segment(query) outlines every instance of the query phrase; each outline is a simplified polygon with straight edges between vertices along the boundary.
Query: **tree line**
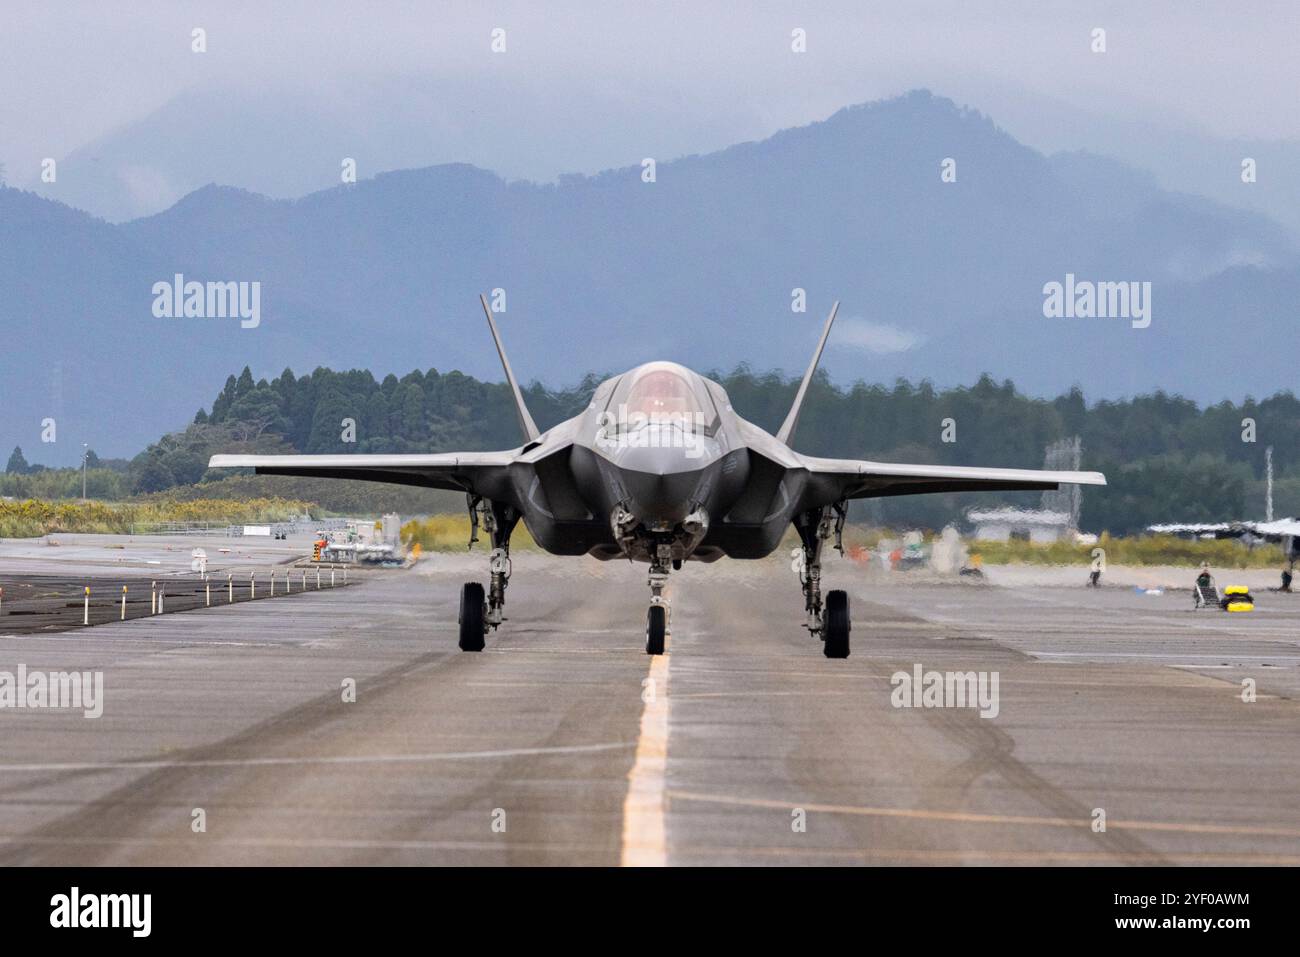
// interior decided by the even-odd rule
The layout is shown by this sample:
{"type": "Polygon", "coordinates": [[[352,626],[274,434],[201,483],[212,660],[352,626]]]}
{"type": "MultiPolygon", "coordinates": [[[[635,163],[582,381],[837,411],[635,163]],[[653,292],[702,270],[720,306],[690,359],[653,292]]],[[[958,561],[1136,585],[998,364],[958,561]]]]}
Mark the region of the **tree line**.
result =
{"type": "MultiPolygon", "coordinates": [[[[1209,521],[1263,517],[1264,448],[1273,446],[1276,514],[1300,513],[1300,480],[1292,478],[1300,445],[1300,401],[1290,392],[1203,407],[1183,397],[1162,392],[1089,404],[1078,388],[1050,400],[1022,395],[1011,382],[984,377],[970,387],[939,389],[928,382],[837,386],[820,373],[811,389],[799,427],[795,448],[814,455],[932,464],[1042,467],[1045,446],[1064,437],[1082,438],[1082,468],[1107,472],[1109,486],[1084,490],[1081,524],[1087,530],[1127,534],[1159,521],[1209,521]]],[[[247,368],[229,378],[209,408],[200,410],[185,430],[164,436],[129,462],[96,471],[117,475],[126,494],[157,492],[216,480],[230,473],[209,471],[205,463],[213,452],[389,453],[512,448],[521,443],[508,386],[434,369],[376,379],[369,371],[317,369],[300,377],[288,369],[273,379],[256,380],[247,368]]],[[[937,527],[962,519],[965,509],[1001,504],[1036,507],[1039,493],[985,493],[891,498],[855,503],[853,518],[885,524],[937,527]]],[[[743,365],[728,374],[711,373],[727,389],[736,412],[771,432],[780,427],[798,382],[777,372],[757,373],[743,365]]],[[[602,377],[591,373],[573,388],[554,390],[535,382],[524,391],[531,410],[543,430],[584,409],[602,377]]]]}

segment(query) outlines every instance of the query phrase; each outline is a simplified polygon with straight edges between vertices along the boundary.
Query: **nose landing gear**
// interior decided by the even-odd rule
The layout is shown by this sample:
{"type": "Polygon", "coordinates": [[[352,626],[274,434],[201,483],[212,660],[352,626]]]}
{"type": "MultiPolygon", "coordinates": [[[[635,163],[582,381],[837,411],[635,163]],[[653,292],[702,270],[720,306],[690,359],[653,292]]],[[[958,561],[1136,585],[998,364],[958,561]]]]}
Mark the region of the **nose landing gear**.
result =
{"type": "Polygon", "coordinates": [[[665,639],[668,632],[668,602],[661,594],[668,580],[671,557],[671,548],[666,545],[659,545],[651,562],[648,581],[652,594],[647,615],[647,630],[646,653],[652,655],[662,655],[665,651],[665,639]]]}

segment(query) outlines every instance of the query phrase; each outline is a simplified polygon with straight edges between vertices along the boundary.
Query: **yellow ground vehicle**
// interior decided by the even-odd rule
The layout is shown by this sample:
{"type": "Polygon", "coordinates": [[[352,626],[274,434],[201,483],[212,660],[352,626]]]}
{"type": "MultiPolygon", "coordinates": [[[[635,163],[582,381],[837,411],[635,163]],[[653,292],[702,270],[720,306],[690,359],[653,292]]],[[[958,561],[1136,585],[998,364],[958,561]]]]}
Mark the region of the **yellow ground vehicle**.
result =
{"type": "Polygon", "coordinates": [[[1247,586],[1235,585],[1237,586],[1226,586],[1223,590],[1223,597],[1220,603],[1222,608],[1229,612],[1248,612],[1254,610],[1254,601],[1248,590],[1247,586]]]}

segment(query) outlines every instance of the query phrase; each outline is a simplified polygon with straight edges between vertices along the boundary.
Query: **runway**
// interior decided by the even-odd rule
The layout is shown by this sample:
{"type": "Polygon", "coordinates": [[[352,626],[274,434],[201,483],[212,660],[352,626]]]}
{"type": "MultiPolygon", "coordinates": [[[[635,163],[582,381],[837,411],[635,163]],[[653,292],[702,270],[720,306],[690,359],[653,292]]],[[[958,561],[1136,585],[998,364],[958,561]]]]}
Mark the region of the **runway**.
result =
{"type": "Polygon", "coordinates": [[[1187,595],[1141,596],[1127,589],[1021,585],[1013,588],[870,578],[851,560],[829,561],[826,586],[849,589],[854,617],[852,658],[829,661],[802,628],[799,587],[785,560],[688,566],[671,578],[672,632],[666,657],[644,656],[645,568],[519,552],[508,594],[506,624],[480,655],[459,653],[455,636],[459,585],[485,576],[485,554],[427,556],[415,569],[354,575],[354,586],[281,601],[253,601],[42,635],[0,638],[0,669],[97,670],[104,672],[104,716],[90,721],[78,713],[0,708],[0,864],[20,864],[1242,864],[1300,864],[1300,645],[1300,596],[1264,596],[1253,616],[1191,611],[1187,595]],[[967,707],[894,707],[891,674],[921,669],[998,675],[997,717],[967,707]],[[1257,700],[1242,701],[1242,678],[1255,680],[1257,700]]]}

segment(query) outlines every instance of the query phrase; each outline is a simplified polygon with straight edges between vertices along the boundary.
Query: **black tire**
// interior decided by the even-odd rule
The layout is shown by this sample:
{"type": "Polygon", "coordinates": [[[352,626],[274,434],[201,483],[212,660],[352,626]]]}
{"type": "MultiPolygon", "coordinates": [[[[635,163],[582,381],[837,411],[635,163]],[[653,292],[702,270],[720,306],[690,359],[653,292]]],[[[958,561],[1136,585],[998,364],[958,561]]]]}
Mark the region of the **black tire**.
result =
{"type": "Polygon", "coordinates": [[[832,590],[827,595],[824,617],[824,655],[829,658],[848,658],[850,653],[850,638],[851,622],[849,604],[847,593],[842,590],[832,590]]]}
{"type": "Polygon", "coordinates": [[[647,619],[647,632],[646,653],[653,655],[663,655],[665,650],[666,620],[666,608],[662,605],[651,605],[648,610],[647,619]]]}
{"type": "Polygon", "coordinates": [[[464,584],[462,589],[459,618],[459,646],[462,651],[471,652],[481,652],[485,645],[485,604],[484,589],[481,583],[470,582],[464,584]]]}

